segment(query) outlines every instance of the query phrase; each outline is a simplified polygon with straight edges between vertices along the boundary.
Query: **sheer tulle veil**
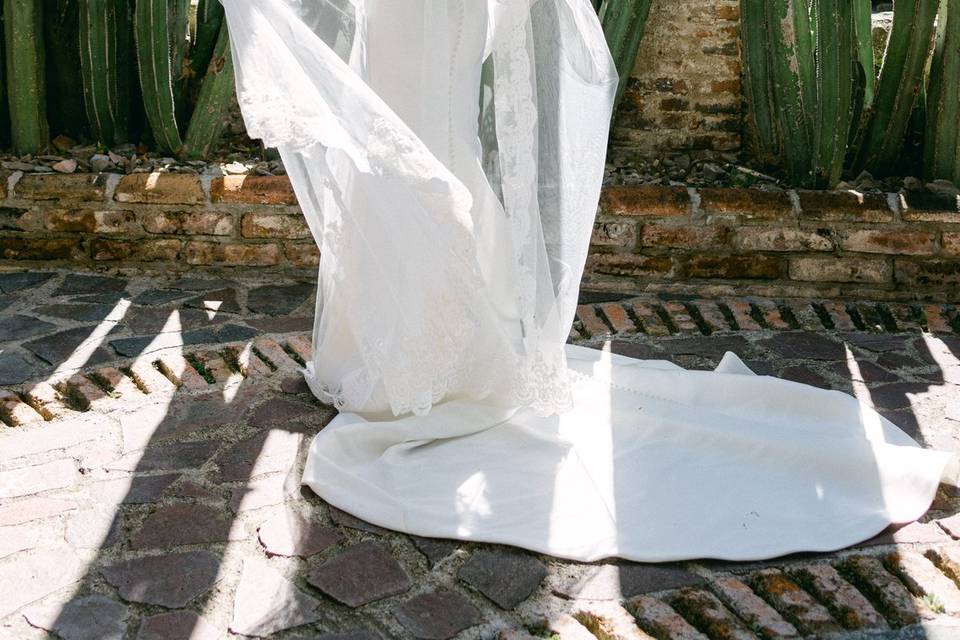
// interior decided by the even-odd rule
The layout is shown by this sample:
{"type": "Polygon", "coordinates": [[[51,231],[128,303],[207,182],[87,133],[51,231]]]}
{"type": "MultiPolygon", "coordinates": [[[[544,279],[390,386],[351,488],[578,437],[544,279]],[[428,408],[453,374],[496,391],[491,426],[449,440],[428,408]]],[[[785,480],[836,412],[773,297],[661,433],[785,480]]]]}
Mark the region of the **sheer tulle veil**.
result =
{"type": "Polygon", "coordinates": [[[641,360],[565,343],[571,329],[600,191],[617,74],[591,1],[583,0],[225,0],[240,104],[249,134],[278,149],[321,254],[313,351],[304,375],[315,395],[336,405],[341,412],[312,439],[302,478],[324,501],[380,526],[420,535],[505,543],[582,561],[617,556],[645,562],[694,558],[758,559],[790,552],[841,548],[875,534],[892,522],[909,522],[927,511],[942,476],[957,473],[951,454],[924,449],[891,422],[850,395],[755,374],[731,352],[714,371],[685,370],[670,362],[641,360]]]}
{"type": "MultiPolygon", "coordinates": [[[[475,225],[469,214],[474,196],[367,84],[368,12],[376,0],[225,0],[236,67],[239,99],[249,134],[280,150],[310,228],[321,249],[321,289],[337,289],[338,317],[350,317],[364,365],[341,373],[338,380],[323,379],[312,367],[307,376],[316,393],[345,408],[422,414],[444,398],[489,399],[509,405],[533,406],[543,415],[565,410],[570,404],[570,384],[563,348],[572,323],[602,179],[607,135],[618,77],[595,12],[587,0],[487,0],[488,26],[482,87],[475,88],[479,104],[478,133],[486,176],[501,201],[508,231],[497,242],[510,250],[494,275],[478,251],[475,225]],[[404,203],[401,217],[391,205],[359,215],[357,201],[375,193],[390,193],[390,201],[404,203]],[[347,275],[356,286],[340,286],[347,275]]],[[[448,58],[430,55],[407,62],[439,77],[451,73],[448,58]]],[[[446,24],[453,2],[431,2],[423,20],[446,24]]],[[[320,295],[314,345],[324,344],[323,299],[320,295]]],[[[424,27],[434,37],[458,38],[457,33],[424,27]]]]}

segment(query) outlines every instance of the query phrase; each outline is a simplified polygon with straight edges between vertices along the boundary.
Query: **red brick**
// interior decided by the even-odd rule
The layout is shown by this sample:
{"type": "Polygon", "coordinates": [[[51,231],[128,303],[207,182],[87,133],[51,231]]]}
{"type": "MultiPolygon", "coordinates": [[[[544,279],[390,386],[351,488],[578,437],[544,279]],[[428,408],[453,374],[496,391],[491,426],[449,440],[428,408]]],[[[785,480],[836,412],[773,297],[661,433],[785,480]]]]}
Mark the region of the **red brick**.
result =
{"type": "Polygon", "coordinates": [[[102,238],[96,238],[91,241],[91,257],[97,261],[135,261],[139,262],[176,261],[180,255],[181,241],[172,239],[167,240],[151,239],[129,240],[118,240],[102,238]]]}
{"type": "Polygon", "coordinates": [[[295,353],[306,362],[310,362],[313,358],[313,349],[310,337],[302,335],[294,335],[287,338],[286,345],[289,349],[295,353]]]}
{"type": "Polygon", "coordinates": [[[789,323],[784,320],[781,314],[779,307],[772,300],[760,300],[756,302],[763,315],[765,323],[770,329],[779,330],[788,330],[792,328],[789,323]]]}
{"type": "Polygon", "coordinates": [[[94,210],[93,215],[95,223],[94,230],[95,233],[115,234],[138,234],[143,230],[133,211],[127,210],[94,210]]]}
{"type": "Polygon", "coordinates": [[[960,284],[960,260],[943,260],[933,259],[921,260],[895,259],[895,278],[897,283],[908,285],[915,285],[932,286],[960,284]]]}
{"type": "Polygon", "coordinates": [[[627,601],[626,608],[637,620],[640,627],[657,638],[668,638],[672,640],[708,640],[706,636],[692,626],[667,604],[651,596],[639,596],[627,601]]]}
{"type": "Polygon", "coordinates": [[[808,634],[813,634],[819,637],[831,633],[839,633],[844,629],[835,621],[828,610],[777,569],[765,569],[753,574],[752,579],[755,590],[785,616],[800,626],[801,630],[808,634]]]}
{"type": "Polygon", "coordinates": [[[233,235],[235,224],[233,215],[229,213],[210,211],[168,211],[164,212],[148,211],[142,214],[143,226],[147,232],[157,234],[210,235],[233,235]]]}
{"type": "Polygon", "coordinates": [[[858,590],[845,580],[840,575],[830,564],[820,563],[799,568],[796,572],[800,579],[820,601],[826,604],[836,618],[848,629],[886,629],[890,627],[873,606],[858,590]]]}
{"type": "Polygon", "coordinates": [[[267,205],[296,205],[297,201],[291,184],[287,176],[228,176],[223,178],[216,178],[211,185],[211,197],[214,202],[230,202],[267,205]]]}
{"type": "Polygon", "coordinates": [[[790,279],[811,282],[843,282],[866,283],[883,283],[890,282],[892,277],[892,269],[888,259],[878,258],[818,256],[805,257],[790,258],[790,279]]]}
{"type": "Polygon", "coordinates": [[[713,249],[725,247],[730,230],[726,227],[708,226],[679,226],[657,225],[645,225],[642,227],[640,244],[644,247],[663,247],[685,249],[713,249]]]}
{"type": "Polygon", "coordinates": [[[735,578],[726,576],[722,576],[714,578],[711,586],[740,618],[762,633],[765,637],[776,638],[796,638],[800,635],[794,626],[788,622],[774,609],[745,584],[735,578]]]}
{"type": "Polygon", "coordinates": [[[595,254],[588,257],[587,271],[595,274],[617,276],[635,276],[668,275],[673,271],[673,259],[667,256],[651,256],[631,254],[595,254]]]}
{"type": "Polygon", "coordinates": [[[127,399],[131,397],[141,397],[143,394],[132,379],[115,367],[104,367],[94,371],[97,378],[107,385],[113,393],[117,394],[121,397],[127,399]]]}
{"type": "Polygon", "coordinates": [[[68,406],[60,393],[49,382],[41,382],[30,384],[24,393],[25,400],[39,413],[47,420],[59,419],[75,413],[73,409],[68,406]]]}
{"type": "Polygon", "coordinates": [[[921,598],[926,597],[938,600],[947,614],[955,614],[960,613],[960,589],[951,579],[946,576],[927,558],[917,551],[903,550],[888,555],[886,561],[891,570],[898,575],[912,593],[921,598]]]}
{"type": "Polygon", "coordinates": [[[712,638],[722,638],[726,640],[758,640],[756,636],[734,615],[728,611],[717,597],[708,591],[688,588],[680,591],[670,599],[672,606],[690,621],[712,638]]]}
{"type": "Polygon", "coordinates": [[[139,359],[130,365],[130,371],[136,382],[141,388],[145,388],[149,394],[170,392],[175,390],[176,386],[172,381],[163,374],[150,362],[144,359],[139,359]]]}
{"type": "Polygon", "coordinates": [[[118,185],[115,194],[115,199],[120,202],[162,204],[174,204],[189,205],[200,204],[205,200],[199,176],[195,174],[177,173],[154,173],[137,173],[124,176],[118,185]]]}
{"type": "Polygon", "coordinates": [[[629,248],[635,247],[637,243],[637,231],[636,224],[632,222],[606,221],[598,221],[594,224],[591,242],[593,246],[607,246],[629,248]]]}
{"type": "Polygon", "coordinates": [[[302,214],[298,213],[293,214],[271,213],[248,213],[243,216],[241,226],[242,236],[246,238],[269,238],[302,239],[311,237],[311,232],[302,214]]]}
{"type": "Polygon", "coordinates": [[[689,193],[684,187],[642,186],[614,186],[603,189],[600,205],[600,210],[609,215],[678,217],[691,215],[691,201],[689,193]]]}
{"type": "Polygon", "coordinates": [[[663,303],[663,307],[667,312],[670,318],[673,323],[681,333],[690,333],[699,334],[700,330],[690,315],[684,304],[674,301],[663,303]]]}
{"type": "Polygon", "coordinates": [[[193,367],[182,355],[173,353],[166,353],[160,355],[157,361],[157,365],[160,371],[177,385],[193,390],[202,390],[208,388],[208,383],[193,367]]]}
{"type": "Polygon", "coordinates": [[[783,191],[763,191],[755,189],[727,188],[705,188],[699,190],[701,200],[700,207],[703,212],[709,215],[721,214],[742,216],[748,219],[754,218],[771,219],[784,219],[792,217],[794,211],[794,207],[788,193],[783,191]]]}
{"type": "Polygon", "coordinates": [[[44,228],[49,231],[58,232],[91,233],[95,231],[96,227],[96,222],[93,210],[55,209],[46,212],[44,219],[44,228]]]}
{"type": "Polygon", "coordinates": [[[85,201],[101,201],[105,199],[107,178],[105,174],[72,174],[68,175],[52,174],[28,174],[19,179],[15,187],[15,193],[17,197],[26,199],[37,200],[85,201]]]}
{"type": "Polygon", "coordinates": [[[800,191],[799,195],[803,219],[862,222],[893,222],[894,216],[885,195],[861,194],[849,191],[828,192],[814,191],[800,191]]]}
{"type": "Polygon", "coordinates": [[[904,626],[916,623],[920,618],[917,604],[902,583],[885,569],[878,558],[867,556],[854,556],[843,562],[843,571],[850,576],[852,582],[864,593],[880,604],[887,619],[899,626],[904,626]]]}
{"type": "Polygon", "coordinates": [[[696,307],[704,321],[712,331],[727,331],[731,328],[716,302],[711,300],[697,300],[692,303],[696,307]]]}
{"type": "Polygon", "coordinates": [[[735,248],[754,251],[796,252],[803,251],[830,251],[834,248],[831,239],[819,233],[790,228],[752,227],[740,227],[733,231],[733,241],[735,248]]]}
{"type": "Polygon", "coordinates": [[[841,243],[842,248],[849,251],[903,255],[930,255],[936,253],[937,249],[935,235],[927,232],[915,232],[900,230],[879,230],[872,229],[852,231],[846,234],[841,243]]]}
{"type": "Polygon", "coordinates": [[[632,307],[634,314],[642,325],[644,333],[654,336],[666,336],[671,334],[671,332],[654,308],[643,302],[637,301],[632,307]]]}
{"type": "Polygon", "coordinates": [[[284,350],[282,346],[272,339],[265,337],[260,337],[255,340],[253,344],[253,348],[262,355],[275,367],[279,370],[289,372],[300,372],[301,368],[299,364],[284,350]]]}
{"type": "Polygon", "coordinates": [[[740,330],[749,331],[758,331],[762,330],[761,325],[754,320],[751,314],[751,305],[747,302],[740,300],[733,300],[726,305],[731,311],[740,330]]]}
{"type": "Polygon", "coordinates": [[[82,252],[80,240],[72,238],[68,239],[53,239],[10,237],[0,238],[0,258],[4,259],[25,260],[69,260],[79,257],[82,252]]]}
{"type": "Polygon", "coordinates": [[[234,266],[270,266],[278,264],[280,259],[280,250],[276,244],[258,244],[220,243],[204,241],[188,241],[184,249],[184,256],[187,264],[202,265],[220,264],[234,266]]]}
{"type": "Polygon", "coordinates": [[[601,310],[607,319],[612,325],[617,333],[633,333],[637,330],[633,322],[629,317],[623,306],[617,303],[610,302],[599,305],[601,310]]]}
{"type": "Polygon", "coordinates": [[[11,426],[27,425],[44,421],[43,416],[34,409],[16,394],[9,391],[0,389],[0,420],[11,426]]]}
{"type": "Polygon", "coordinates": [[[960,257],[960,232],[944,232],[942,238],[943,252],[950,256],[960,257]]]}
{"type": "Polygon", "coordinates": [[[317,267],[320,262],[320,253],[319,249],[314,242],[309,242],[305,243],[284,243],[284,254],[286,258],[293,266],[301,268],[308,268],[317,267]]]}
{"type": "Polygon", "coordinates": [[[687,277],[698,278],[749,279],[776,279],[782,277],[785,271],[785,261],[781,258],[776,256],[754,255],[725,255],[717,256],[695,255],[688,257],[684,266],[684,273],[687,277]]]}
{"type": "Polygon", "coordinates": [[[653,637],[638,629],[633,617],[617,602],[593,602],[588,605],[580,607],[572,616],[591,632],[590,640],[597,638],[607,638],[615,640],[653,640],[653,637]]]}
{"type": "Polygon", "coordinates": [[[599,316],[592,305],[580,305],[577,310],[577,316],[580,320],[584,328],[590,337],[610,334],[611,330],[599,316]]]}

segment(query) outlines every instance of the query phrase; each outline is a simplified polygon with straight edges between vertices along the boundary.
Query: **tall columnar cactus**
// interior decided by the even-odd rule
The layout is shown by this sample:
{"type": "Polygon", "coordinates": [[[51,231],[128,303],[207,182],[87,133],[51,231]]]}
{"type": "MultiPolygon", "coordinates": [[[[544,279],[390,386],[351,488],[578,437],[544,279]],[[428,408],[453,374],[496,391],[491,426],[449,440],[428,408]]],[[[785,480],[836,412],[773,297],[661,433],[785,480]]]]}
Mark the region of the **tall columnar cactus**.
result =
{"type": "Polygon", "coordinates": [[[224,27],[220,30],[216,45],[201,87],[198,100],[188,128],[182,153],[189,157],[205,157],[221,134],[235,86],[228,30],[224,27]]]}
{"type": "Polygon", "coordinates": [[[866,169],[876,174],[889,174],[895,172],[913,112],[924,83],[924,76],[935,31],[935,26],[940,0],[900,0],[894,4],[894,17],[873,105],[869,112],[854,163],[855,170],[866,169]]]}
{"type": "Polygon", "coordinates": [[[865,50],[869,45],[869,30],[864,27],[863,15],[870,16],[871,0],[741,0],[742,28],[745,70],[745,91],[749,105],[748,121],[752,140],[762,161],[769,164],[781,164],[790,182],[799,186],[831,186],[840,180],[849,141],[860,112],[872,93],[873,60],[866,61],[865,50]]]}
{"type": "Polygon", "coordinates": [[[220,0],[200,0],[197,7],[195,28],[192,35],[193,46],[188,60],[193,74],[201,76],[208,67],[213,57],[224,20],[224,10],[220,0]]]}
{"type": "Polygon", "coordinates": [[[925,156],[925,175],[930,179],[948,179],[960,185],[960,0],[944,0],[931,74],[927,107],[927,122],[925,156]]]}
{"type": "Polygon", "coordinates": [[[12,145],[17,153],[37,153],[49,143],[49,131],[46,112],[45,60],[43,40],[42,11],[43,0],[3,0],[4,26],[8,98],[10,113],[12,145]]]}
{"type": "Polygon", "coordinates": [[[768,47],[770,40],[770,28],[764,6],[766,0],[741,0],[743,57],[744,57],[744,92],[750,108],[747,115],[748,140],[752,143],[755,157],[764,165],[772,165],[777,163],[782,154],[781,134],[776,104],[772,91],[772,62],[768,47]]]}
{"type": "Polygon", "coordinates": [[[831,187],[840,181],[847,153],[848,143],[858,102],[863,100],[864,84],[861,73],[855,73],[855,68],[861,64],[860,57],[861,49],[857,43],[857,28],[855,3],[848,0],[814,0],[812,4],[816,12],[816,98],[813,134],[815,146],[813,171],[814,186],[831,187]]]}
{"type": "Polygon", "coordinates": [[[130,57],[128,33],[129,29],[128,4],[126,0],[80,0],[80,24],[79,43],[81,75],[83,82],[85,110],[91,133],[97,142],[108,145],[127,141],[128,136],[130,57]]]}
{"type": "Polygon", "coordinates": [[[177,119],[177,101],[174,89],[174,57],[170,46],[178,27],[169,23],[168,5],[167,0],[135,0],[134,26],[140,82],[146,115],[157,144],[163,150],[177,154],[182,146],[177,119]]]}
{"type": "Polygon", "coordinates": [[[636,62],[639,47],[644,34],[652,0],[606,0],[599,9],[599,15],[610,50],[616,64],[620,79],[616,101],[620,101],[626,88],[627,82],[636,62]]]}
{"type": "Polygon", "coordinates": [[[75,137],[83,135],[86,128],[81,75],[76,72],[80,65],[78,42],[79,35],[78,0],[44,0],[44,39],[45,45],[48,110],[49,125],[53,135],[64,134],[75,137]]]}

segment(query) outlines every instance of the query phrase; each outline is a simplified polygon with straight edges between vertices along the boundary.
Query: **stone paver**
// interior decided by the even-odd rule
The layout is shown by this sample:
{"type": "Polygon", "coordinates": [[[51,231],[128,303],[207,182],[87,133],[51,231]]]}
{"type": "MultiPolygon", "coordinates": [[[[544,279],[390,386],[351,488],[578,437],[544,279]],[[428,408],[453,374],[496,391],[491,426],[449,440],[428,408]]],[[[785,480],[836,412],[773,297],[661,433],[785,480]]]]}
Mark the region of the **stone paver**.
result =
{"type": "Polygon", "coordinates": [[[546,567],[536,558],[528,554],[508,552],[496,550],[478,550],[461,567],[458,573],[460,579],[483,594],[504,609],[512,609],[530,597],[547,575],[546,567]]]}
{"type": "Polygon", "coordinates": [[[217,576],[219,563],[216,556],[207,551],[190,551],[166,555],[136,558],[105,567],[101,571],[105,579],[116,588],[123,599],[132,602],[158,605],[170,608],[183,607],[214,586],[217,576]]]}
{"type": "Polygon", "coordinates": [[[426,640],[447,640],[461,631],[481,623],[483,618],[479,610],[461,595],[453,592],[445,591],[422,594],[413,598],[394,609],[394,615],[405,628],[416,637],[426,640]]]}
{"type": "Polygon", "coordinates": [[[282,511],[261,525],[258,532],[259,541],[269,554],[289,557],[296,556],[308,558],[340,543],[343,537],[338,529],[321,525],[305,514],[282,511]]]}
{"type": "MultiPolygon", "coordinates": [[[[200,274],[180,278],[25,272],[0,274],[0,327],[29,334],[0,348],[0,637],[42,637],[51,628],[61,637],[112,637],[122,630],[124,639],[261,637],[342,639],[495,638],[754,640],[831,634],[831,640],[908,637],[952,638],[960,622],[960,490],[943,484],[925,521],[897,526],[837,554],[798,555],[752,563],[706,561],[654,564],[607,561],[579,564],[499,546],[399,535],[321,501],[298,483],[309,441],[336,412],[315,400],[300,375],[302,362],[312,357],[312,285],[300,282],[213,278],[200,274]]],[[[727,350],[737,353],[755,371],[865,395],[893,420],[928,445],[958,449],[956,410],[950,407],[960,380],[960,339],[953,305],[899,305],[866,301],[809,300],[624,298],[585,295],[573,339],[634,357],[671,360],[685,367],[713,369],[727,350]]]]}
{"type": "Polygon", "coordinates": [[[128,621],[129,613],[128,607],[106,596],[96,594],[71,600],[60,611],[41,608],[27,610],[24,615],[28,622],[33,626],[51,631],[64,640],[123,640],[129,625],[128,621]]]}
{"type": "Polygon", "coordinates": [[[254,636],[266,636],[287,629],[315,622],[319,618],[316,610],[320,602],[298,589],[294,584],[264,562],[257,560],[245,560],[233,607],[233,617],[228,628],[235,633],[254,636]]]}
{"type": "Polygon", "coordinates": [[[406,592],[412,585],[409,577],[397,560],[382,544],[371,542],[362,542],[339,553],[325,562],[306,576],[308,582],[336,600],[351,607],[358,607],[379,600],[406,592]]]}

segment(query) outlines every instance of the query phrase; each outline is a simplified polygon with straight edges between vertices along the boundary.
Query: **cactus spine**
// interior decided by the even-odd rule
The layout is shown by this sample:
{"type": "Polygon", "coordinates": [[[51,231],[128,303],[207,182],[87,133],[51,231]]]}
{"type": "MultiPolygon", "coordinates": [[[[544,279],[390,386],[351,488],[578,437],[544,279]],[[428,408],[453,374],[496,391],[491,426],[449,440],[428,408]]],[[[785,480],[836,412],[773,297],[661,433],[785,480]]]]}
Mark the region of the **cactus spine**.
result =
{"type": "Polygon", "coordinates": [[[43,42],[42,0],[4,0],[4,26],[6,62],[12,143],[16,153],[37,153],[48,144],[49,132],[46,114],[45,58],[43,42]]]}
{"type": "Polygon", "coordinates": [[[630,74],[634,67],[651,7],[651,0],[606,0],[600,8],[599,17],[620,78],[616,100],[617,104],[622,99],[630,74]]]}
{"type": "Polygon", "coordinates": [[[162,150],[178,153],[183,143],[178,129],[173,70],[174,59],[171,50],[172,32],[177,31],[177,26],[168,24],[168,8],[166,0],[136,0],[134,22],[134,28],[140,81],[146,115],[157,144],[162,150]]]}
{"type": "Polygon", "coordinates": [[[894,7],[894,20],[887,46],[874,101],[870,110],[854,164],[855,170],[866,169],[876,174],[888,174],[895,171],[912,115],[924,83],[924,75],[934,35],[939,0],[899,0],[894,7]]]}
{"type": "Polygon", "coordinates": [[[129,100],[127,79],[130,71],[127,65],[130,56],[125,50],[129,25],[127,0],[80,0],[80,23],[79,46],[86,112],[92,134],[98,142],[108,145],[126,141],[128,136],[129,100]]]}
{"type": "Polygon", "coordinates": [[[960,184],[960,0],[944,0],[936,48],[931,73],[928,102],[925,159],[925,175],[930,179],[945,179],[960,184]]]}
{"type": "Polygon", "coordinates": [[[220,135],[226,120],[226,115],[235,86],[228,30],[224,27],[220,31],[214,52],[203,81],[195,110],[191,118],[185,141],[183,152],[188,157],[205,157],[220,135]]]}

